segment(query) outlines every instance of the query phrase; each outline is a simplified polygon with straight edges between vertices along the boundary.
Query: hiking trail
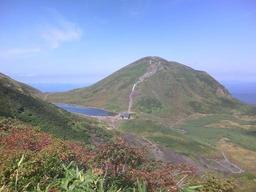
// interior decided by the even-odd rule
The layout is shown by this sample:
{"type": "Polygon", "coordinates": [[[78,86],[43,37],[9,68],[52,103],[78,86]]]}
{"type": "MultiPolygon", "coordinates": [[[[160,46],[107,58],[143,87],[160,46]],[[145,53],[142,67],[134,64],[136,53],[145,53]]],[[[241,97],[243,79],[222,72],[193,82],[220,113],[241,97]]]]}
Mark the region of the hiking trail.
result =
{"type": "Polygon", "coordinates": [[[129,95],[129,102],[128,109],[128,113],[131,113],[131,110],[133,105],[133,101],[135,94],[135,90],[138,85],[146,80],[152,76],[159,70],[159,65],[161,64],[161,60],[160,62],[156,57],[152,57],[152,59],[150,59],[148,69],[147,67],[147,72],[145,73],[141,76],[140,76],[138,81],[134,83],[131,91],[129,95]]]}

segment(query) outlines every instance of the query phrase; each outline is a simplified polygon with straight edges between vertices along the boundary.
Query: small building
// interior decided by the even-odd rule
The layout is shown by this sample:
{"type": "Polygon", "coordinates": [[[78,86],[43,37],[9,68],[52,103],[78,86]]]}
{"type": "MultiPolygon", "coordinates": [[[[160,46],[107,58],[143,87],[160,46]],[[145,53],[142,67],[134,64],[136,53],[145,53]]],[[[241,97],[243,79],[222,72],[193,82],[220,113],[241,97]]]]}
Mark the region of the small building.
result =
{"type": "Polygon", "coordinates": [[[131,113],[127,112],[121,112],[119,115],[121,119],[129,120],[131,117],[131,113]]]}

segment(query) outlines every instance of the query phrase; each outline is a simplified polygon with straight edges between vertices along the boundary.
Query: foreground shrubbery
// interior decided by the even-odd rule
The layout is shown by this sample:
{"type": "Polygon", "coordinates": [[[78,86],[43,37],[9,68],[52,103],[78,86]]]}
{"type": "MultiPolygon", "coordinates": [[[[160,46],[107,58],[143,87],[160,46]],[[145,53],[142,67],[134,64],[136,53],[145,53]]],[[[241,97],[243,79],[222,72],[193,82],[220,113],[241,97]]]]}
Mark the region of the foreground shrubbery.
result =
{"type": "Polygon", "coordinates": [[[35,191],[39,192],[54,191],[65,191],[88,192],[90,191],[101,192],[107,191],[105,192],[130,191],[143,191],[140,189],[146,189],[145,184],[141,182],[137,182],[135,187],[126,189],[118,188],[113,184],[108,187],[105,187],[106,181],[106,177],[104,177],[95,171],[96,170],[88,169],[85,173],[83,170],[79,170],[77,166],[74,166],[72,162],[67,166],[64,164],[60,163],[60,161],[54,157],[49,159],[44,163],[38,166],[38,162],[30,161],[23,156],[18,162],[15,161],[12,167],[4,172],[2,180],[3,183],[0,191],[35,191]],[[30,169],[34,167],[35,165],[37,169],[30,169]]]}
{"type": "Polygon", "coordinates": [[[115,142],[97,146],[95,149],[88,149],[83,144],[69,141],[63,141],[20,122],[10,120],[0,122],[0,173],[0,191],[36,191],[40,192],[45,191],[62,191],[89,192],[94,191],[103,192],[115,192],[120,191],[125,192],[168,191],[173,192],[181,190],[185,192],[202,191],[212,191],[215,187],[218,191],[227,192],[233,192],[233,184],[215,179],[210,179],[202,180],[195,175],[195,171],[192,167],[183,165],[173,165],[160,162],[150,161],[146,159],[145,151],[129,147],[121,139],[115,142]]]}

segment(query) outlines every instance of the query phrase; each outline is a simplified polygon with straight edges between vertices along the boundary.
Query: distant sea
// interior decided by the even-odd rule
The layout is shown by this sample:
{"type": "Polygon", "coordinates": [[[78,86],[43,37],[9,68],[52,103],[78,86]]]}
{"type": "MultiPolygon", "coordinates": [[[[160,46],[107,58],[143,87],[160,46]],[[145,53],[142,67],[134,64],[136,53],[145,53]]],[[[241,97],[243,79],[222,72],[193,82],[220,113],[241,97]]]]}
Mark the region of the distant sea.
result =
{"type": "Polygon", "coordinates": [[[30,85],[39,90],[43,92],[63,92],[68,91],[73,89],[82,88],[89,86],[89,84],[68,84],[54,83],[50,84],[52,83],[31,83],[30,85]]]}
{"type": "Polygon", "coordinates": [[[223,82],[222,84],[227,88],[232,95],[234,97],[245,103],[255,105],[256,107],[256,82],[251,83],[243,82],[223,82]]]}
{"type": "MultiPolygon", "coordinates": [[[[256,105],[256,81],[255,83],[233,82],[222,82],[222,83],[229,91],[232,95],[234,97],[238,99],[243,102],[254,105],[256,105]]],[[[67,91],[78,88],[86,87],[90,85],[91,84],[46,84],[40,83],[42,84],[30,84],[34,87],[42,91],[43,92],[62,92],[67,91]]]]}

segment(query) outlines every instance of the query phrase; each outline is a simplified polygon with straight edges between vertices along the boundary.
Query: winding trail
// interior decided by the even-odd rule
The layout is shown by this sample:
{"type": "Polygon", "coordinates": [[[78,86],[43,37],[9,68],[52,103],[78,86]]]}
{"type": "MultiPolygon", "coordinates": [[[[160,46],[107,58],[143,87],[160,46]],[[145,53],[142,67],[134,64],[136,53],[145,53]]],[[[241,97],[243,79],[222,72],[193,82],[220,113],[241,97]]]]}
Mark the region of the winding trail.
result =
{"type": "Polygon", "coordinates": [[[203,171],[203,167],[195,162],[195,161],[184,155],[176,153],[175,151],[169,148],[164,147],[147,138],[142,136],[138,136],[131,133],[123,133],[122,137],[126,143],[133,147],[141,148],[145,148],[148,152],[148,157],[157,160],[169,163],[176,164],[187,164],[192,166],[196,168],[198,172],[202,172],[203,171]]]}
{"type": "Polygon", "coordinates": [[[222,154],[224,159],[222,160],[217,161],[216,159],[216,163],[217,163],[222,166],[228,169],[233,173],[242,173],[245,171],[243,170],[237,165],[231,162],[227,157],[223,151],[222,154]]]}
{"type": "Polygon", "coordinates": [[[152,76],[159,70],[159,69],[158,65],[159,66],[161,62],[154,57],[152,57],[152,58],[149,62],[149,66],[146,73],[141,76],[140,76],[138,81],[134,83],[131,91],[129,95],[129,102],[128,109],[128,113],[131,113],[132,105],[133,105],[133,101],[135,94],[135,90],[137,86],[138,85],[146,80],[152,76]]]}
{"type": "Polygon", "coordinates": [[[242,169],[237,165],[231,162],[227,157],[223,151],[222,153],[223,159],[205,159],[202,161],[205,165],[207,167],[211,169],[218,170],[216,171],[228,172],[234,174],[239,174],[244,172],[244,170],[242,169]]]}

